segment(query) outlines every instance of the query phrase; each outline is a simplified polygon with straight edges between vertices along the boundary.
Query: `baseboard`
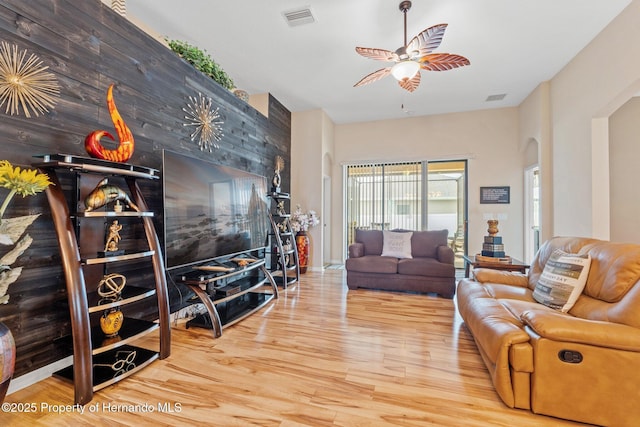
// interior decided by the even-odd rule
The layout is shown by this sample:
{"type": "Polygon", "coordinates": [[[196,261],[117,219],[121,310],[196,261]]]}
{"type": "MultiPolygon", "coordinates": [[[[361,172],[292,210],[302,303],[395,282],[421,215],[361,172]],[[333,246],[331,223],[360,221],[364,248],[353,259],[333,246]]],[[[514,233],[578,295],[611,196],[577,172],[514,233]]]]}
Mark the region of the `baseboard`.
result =
{"type": "Polygon", "coordinates": [[[14,392],[18,391],[50,377],[55,372],[73,364],[73,356],[69,356],[65,358],[48,365],[25,374],[19,377],[11,379],[7,394],[9,395],[14,392]]]}
{"type": "Polygon", "coordinates": [[[325,268],[324,266],[320,267],[307,267],[307,271],[310,272],[322,272],[326,269],[325,268]]]}

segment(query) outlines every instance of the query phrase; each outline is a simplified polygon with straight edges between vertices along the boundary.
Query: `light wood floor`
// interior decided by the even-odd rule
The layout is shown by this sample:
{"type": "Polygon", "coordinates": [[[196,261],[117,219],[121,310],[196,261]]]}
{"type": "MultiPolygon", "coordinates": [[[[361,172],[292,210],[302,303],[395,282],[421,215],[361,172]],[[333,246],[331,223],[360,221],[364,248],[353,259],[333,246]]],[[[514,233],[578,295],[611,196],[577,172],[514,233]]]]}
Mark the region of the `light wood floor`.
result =
{"type": "MultiPolygon", "coordinates": [[[[73,390],[71,385],[54,377],[8,396],[6,402],[36,404],[35,412],[18,414],[0,413],[0,425],[67,426],[240,426],[534,426],[566,426],[579,424],[507,408],[497,396],[471,336],[456,313],[454,301],[427,295],[395,293],[365,290],[347,291],[342,270],[329,270],[322,273],[307,273],[297,286],[281,292],[279,300],[235,326],[225,329],[221,338],[213,340],[208,330],[178,326],[173,329],[171,356],[96,394],[93,401],[84,407],[84,413],[57,414],[42,405],[73,405],[73,390]]],[[[150,337],[147,342],[153,343],[158,337],[150,337]]]]}

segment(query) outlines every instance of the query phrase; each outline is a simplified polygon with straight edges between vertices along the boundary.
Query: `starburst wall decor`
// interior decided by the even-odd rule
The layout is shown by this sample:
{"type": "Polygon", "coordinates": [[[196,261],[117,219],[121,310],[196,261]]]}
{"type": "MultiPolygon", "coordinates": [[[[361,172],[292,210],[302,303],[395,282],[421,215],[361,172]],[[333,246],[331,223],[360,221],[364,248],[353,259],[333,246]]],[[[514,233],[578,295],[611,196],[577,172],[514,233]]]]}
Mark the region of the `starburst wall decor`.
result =
{"type": "Polygon", "coordinates": [[[3,40],[0,44],[0,108],[6,103],[5,112],[14,115],[19,115],[21,108],[27,118],[31,117],[32,112],[37,116],[49,111],[55,104],[55,97],[59,95],[59,86],[54,74],[46,71],[49,67],[43,65],[38,56],[32,54],[25,60],[27,50],[19,51],[17,45],[11,45],[3,40]]]}
{"type": "Polygon", "coordinates": [[[198,145],[202,151],[207,150],[212,153],[212,148],[220,148],[216,142],[220,141],[223,136],[222,128],[223,120],[220,120],[219,107],[214,109],[211,98],[206,98],[200,93],[198,93],[198,98],[191,96],[189,97],[190,101],[183,110],[186,114],[185,118],[188,122],[183,124],[183,126],[193,126],[194,130],[190,136],[192,141],[198,140],[198,145]]]}

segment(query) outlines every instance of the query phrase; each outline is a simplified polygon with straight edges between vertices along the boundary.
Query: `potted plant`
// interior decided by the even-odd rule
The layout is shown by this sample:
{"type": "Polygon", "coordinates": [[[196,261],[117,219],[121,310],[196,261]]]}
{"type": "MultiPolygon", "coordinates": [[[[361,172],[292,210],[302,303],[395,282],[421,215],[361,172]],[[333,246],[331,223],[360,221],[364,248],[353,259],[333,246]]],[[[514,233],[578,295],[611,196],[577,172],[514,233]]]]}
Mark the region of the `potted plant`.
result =
{"type": "Polygon", "coordinates": [[[222,86],[231,91],[235,87],[233,81],[229,76],[213,59],[207,52],[184,41],[166,39],[170,49],[195,67],[195,68],[211,78],[222,86]]]}
{"type": "MultiPolygon", "coordinates": [[[[20,170],[20,167],[14,167],[8,160],[1,160],[0,165],[0,187],[10,190],[0,207],[0,245],[13,247],[0,257],[0,304],[6,304],[9,299],[7,292],[9,286],[18,279],[24,267],[10,267],[17,259],[31,244],[33,240],[28,234],[24,234],[27,228],[40,214],[21,216],[7,219],[3,219],[7,207],[16,194],[26,197],[45,190],[51,183],[47,175],[40,173],[33,169],[20,170]]],[[[15,358],[15,342],[8,327],[0,321],[0,403],[4,400],[14,370],[15,358]]]]}

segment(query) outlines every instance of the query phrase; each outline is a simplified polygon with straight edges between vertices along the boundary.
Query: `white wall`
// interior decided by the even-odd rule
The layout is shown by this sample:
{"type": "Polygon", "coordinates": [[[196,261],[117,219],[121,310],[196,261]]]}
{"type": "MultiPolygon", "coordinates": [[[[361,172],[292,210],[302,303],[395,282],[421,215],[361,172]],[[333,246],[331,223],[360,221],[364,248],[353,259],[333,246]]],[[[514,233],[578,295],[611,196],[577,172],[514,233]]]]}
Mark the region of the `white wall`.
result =
{"type": "MultiPolygon", "coordinates": [[[[292,211],[299,204],[304,211],[315,210],[319,215],[322,224],[324,215],[331,214],[323,212],[323,177],[330,166],[324,163],[332,163],[333,153],[333,124],[324,111],[320,110],[308,110],[310,111],[292,113],[291,179],[291,201],[292,211]]],[[[308,268],[312,270],[320,270],[323,266],[323,238],[322,225],[309,229],[308,233],[311,244],[311,250],[308,268]]]]}
{"type": "Polygon", "coordinates": [[[609,189],[608,134],[607,123],[608,117],[634,94],[640,92],[640,26],[637,21],[640,14],[640,0],[635,0],[560,72],[551,81],[550,105],[552,129],[553,161],[553,226],[555,234],[585,236],[609,239],[609,189]]]}
{"type": "Polygon", "coordinates": [[[522,240],[523,214],[523,178],[524,152],[518,147],[518,114],[516,108],[510,108],[408,118],[404,119],[339,125],[335,126],[335,164],[333,170],[333,192],[334,196],[333,225],[340,234],[339,239],[334,238],[332,244],[332,257],[343,252],[342,240],[343,218],[343,179],[342,168],[345,164],[376,161],[390,162],[395,161],[421,160],[468,159],[469,187],[469,253],[478,253],[481,249],[483,238],[487,233],[486,217],[497,216],[501,217],[499,228],[509,254],[521,259],[523,252],[522,240]],[[479,190],[480,186],[511,186],[511,203],[507,205],[479,204],[479,190]]]}
{"type": "MultiPolygon", "coordinates": [[[[540,200],[541,204],[540,211],[541,216],[540,233],[541,241],[546,241],[554,235],[553,226],[553,171],[550,103],[550,85],[548,81],[539,85],[518,108],[519,116],[519,146],[525,148],[530,145],[531,140],[536,141],[538,150],[537,156],[540,169],[540,200]]],[[[531,165],[527,160],[525,166],[531,165]]]]}
{"type": "Polygon", "coordinates": [[[638,217],[640,210],[640,176],[638,169],[640,154],[640,97],[634,97],[611,116],[609,125],[610,131],[609,161],[610,167],[610,216],[611,220],[610,237],[613,241],[640,243],[640,227],[638,227],[638,217]]]}

